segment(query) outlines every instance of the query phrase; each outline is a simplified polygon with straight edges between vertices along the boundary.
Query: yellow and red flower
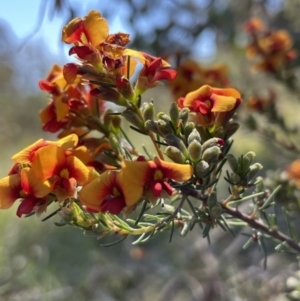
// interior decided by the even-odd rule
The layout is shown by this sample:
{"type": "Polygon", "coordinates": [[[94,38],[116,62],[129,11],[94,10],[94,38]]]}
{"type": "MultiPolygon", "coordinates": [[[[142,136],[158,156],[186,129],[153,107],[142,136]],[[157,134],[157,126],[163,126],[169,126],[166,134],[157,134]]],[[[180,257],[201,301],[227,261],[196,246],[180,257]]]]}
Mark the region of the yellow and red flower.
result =
{"type": "Polygon", "coordinates": [[[81,186],[91,181],[95,178],[95,175],[91,169],[86,166],[83,162],[76,157],[65,152],[63,148],[56,145],[48,145],[38,150],[32,163],[32,169],[36,177],[41,181],[50,180],[53,188],[53,192],[59,200],[63,200],[67,198],[74,197],[76,194],[76,188],[79,184],[81,186]]]}
{"type": "Polygon", "coordinates": [[[76,18],[70,21],[63,29],[62,36],[62,40],[67,43],[73,43],[76,45],[86,45],[90,44],[94,46],[97,46],[103,42],[104,42],[108,35],[109,29],[108,23],[105,18],[103,18],[99,12],[95,10],[91,10],[84,18],[76,18]]]}
{"type": "Polygon", "coordinates": [[[183,182],[189,180],[193,174],[193,167],[188,164],[179,164],[171,162],[168,162],[155,158],[154,161],[146,161],[142,158],[140,158],[136,161],[124,161],[120,175],[122,182],[125,187],[139,186],[144,187],[144,192],[150,199],[153,203],[157,198],[164,196],[164,193],[171,196],[174,190],[168,182],[169,178],[179,182],[183,182]]]}
{"type": "MultiPolygon", "coordinates": [[[[196,118],[199,124],[205,126],[210,126],[214,123],[217,118],[217,114],[231,112],[235,110],[241,102],[241,95],[237,90],[230,88],[221,89],[212,87],[208,85],[205,85],[194,91],[187,94],[184,98],[182,97],[178,99],[178,104],[181,109],[185,107],[190,109],[190,111],[196,113],[196,118]]],[[[222,122],[226,121],[223,117],[222,122]]],[[[228,117],[232,115],[229,113],[228,117]]]]}
{"type": "Polygon", "coordinates": [[[52,145],[53,144],[59,146],[65,150],[72,148],[76,146],[78,142],[78,136],[75,134],[71,134],[69,135],[64,137],[57,141],[49,141],[42,139],[40,139],[34,143],[30,145],[23,150],[19,152],[12,157],[12,160],[16,163],[27,164],[31,164],[35,157],[36,153],[39,149],[48,145],[52,145]]]}
{"type": "Polygon", "coordinates": [[[106,171],[97,178],[83,187],[79,193],[79,198],[82,203],[88,207],[98,212],[108,212],[112,214],[118,214],[122,211],[124,207],[129,206],[133,206],[138,202],[142,195],[143,189],[143,185],[135,185],[131,183],[131,185],[126,185],[121,177],[119,171],[106,171]]]}
{"type": "Polygon", "coordinates": [[[0,209],[6,209],[11,207],[16,200],[20,199],[21,203],[17,210],[17,214],[20,218],[24,214],[28,214],[32,212],[35,207],[47,203],[47,199],[46,196],[50,193],[52,189],[49,181],[41,181],[36,178],[34,174],[30,168],[24,168],[20,170],[20,174],[14,174],[0,179],[0,209]]]}

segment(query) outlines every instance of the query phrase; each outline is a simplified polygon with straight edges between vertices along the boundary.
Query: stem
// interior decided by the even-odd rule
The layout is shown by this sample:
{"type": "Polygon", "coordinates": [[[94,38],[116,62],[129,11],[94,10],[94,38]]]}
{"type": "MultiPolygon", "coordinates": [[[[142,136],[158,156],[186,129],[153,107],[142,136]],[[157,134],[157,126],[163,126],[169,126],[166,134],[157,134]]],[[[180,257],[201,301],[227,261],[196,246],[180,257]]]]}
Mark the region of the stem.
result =
{"type": "Polygon", "coordinates": [[[232,208],[225,205],[227,204],[220,203],[220,206],[221,204],[223,210],[228,214],[245,222],[254,229],[259,230],[282,242],[284,242],[292,249],[300,253],[300,247],[299,243],[298,243],[288,236],[281,232],[270,228],[266,225],[261,222],[256,220],[245,214],[239,211],[235,208],[232,208]]]}
{"type": "Polygon", "coordinates": [[[160,159],[163,160],[164,160],[164,156],[162,151],[158,145],[155,141],[155,137],[152,131],[151,133],[149,130],[149,136],[153,143],[160,159]]]}

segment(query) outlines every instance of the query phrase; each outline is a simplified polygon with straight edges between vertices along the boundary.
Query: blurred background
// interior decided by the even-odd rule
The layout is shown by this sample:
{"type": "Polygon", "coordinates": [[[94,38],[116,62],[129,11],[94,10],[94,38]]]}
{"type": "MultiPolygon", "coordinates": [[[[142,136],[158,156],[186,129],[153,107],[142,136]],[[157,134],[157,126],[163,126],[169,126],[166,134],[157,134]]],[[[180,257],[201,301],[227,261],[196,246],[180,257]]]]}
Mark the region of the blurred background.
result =
{"type": "MultiPolygon", "coordinates": [[[[161,235],[144,245],[132,246],[130,238],[111,248],[101,248],[96,238],[84,237],[80,231],[69,227],[56,227],[51,219],[43,222],[36,217],[18,219],[15,214],[15,205],[10,211],[0,211],[0,300],[42,300],[49,301],[70,300],[75,301],[112,300],[129,301],[142,300],[156,301],[173,300],[224,300],[228,301],[253,300],[288,300],[285,293],[288,288],[286,282],[299,268],[294,258],[284,254],[275,254],[272,250],[273,245],[269,246],[268,269],[263,269],[263,254],[254,246],[245,251],[241,248],[248,238],[241,235],[233,237],[219,229],[214,229],[210,245],[202,236],[202,231],[196,229],[183,239],[176,234],[170,244],[168,234],[161,235]]],[[[110,23],[110,33],[123,32],[130,33],[131,39],[130,48],[141,50],[173,60],[177,57],[190,57],[206,66],[218,63],[227,65],[232,86],[243,91],[263,91],[267,84],[286,98],[293,98],[285,86],[263,74],[253,73],[245,57],[246,36],[242,29],[245,22],[252,16],[259,17],[274,29],[284,28],[289,31],[295,42],[294,49],[300,49],[299,20],[300,0],[246,0],[242,1],[226,0],[101,0],[38,0],[24,1],[12,0],[0,2],[0,139],[1,177],[5,177],[12,164],[10,160],[12,155],[40,138],[55,139],[54,135],[42,132],[37,112],[47,104],[47,95],[39,91],[37,80],[45,78],[53,63],[65,64],[71,60],[67,55],[69,47],[61,42],[61,29],[73,17],[82,17],[93,8],[99,10],[110,23]]],[[[287,158],[279,155],[281,150],[268,147],[268,142],[245,128],[238,136],[241,154],[253,149],[260,156],[259,160],[267,169],[287,165],[287,158]]],[[[172,100],[168,88],[148,91],[143,100],[163,101],[167,109],[172,100]]],[[[296,108],[282,105],[282,109],[294,114],[296,108]]],[[[299,60],[294,60],[295,67],[299,66],[299,60]]]]}

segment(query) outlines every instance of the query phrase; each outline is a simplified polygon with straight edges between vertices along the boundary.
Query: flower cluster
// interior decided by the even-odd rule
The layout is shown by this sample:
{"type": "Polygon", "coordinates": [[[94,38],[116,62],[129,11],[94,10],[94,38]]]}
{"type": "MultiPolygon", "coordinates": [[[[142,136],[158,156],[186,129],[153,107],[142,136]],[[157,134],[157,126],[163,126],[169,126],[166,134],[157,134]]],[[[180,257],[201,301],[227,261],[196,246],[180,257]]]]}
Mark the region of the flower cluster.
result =
{"type": "MultiPolygon", "coordinates": [[[[175,70],[164,59],[126,47],[130,40],[127,33],[109,34],[108,22],[96,11],[92,11],[83,18],[75,18],[62,29],[62,40],[71,45],[70,54],[79,60],[62,66],[54,65],[48,76],[39,82],[39,87],[50,95],[49,104],[39,113],[43,130],[58,134],[58,141],[39,140],[13,156],[13,165],[7,176],[0,180],[0,209],[6,209],[18,202],[17,213],[18,217],[44,213],[53,205],[59,208],[45,218],[58,214],[61,218],[59,225],[74,225],[97,237],[114,233],[126,237],[130,235],[140,235],[136,242],[144,242],[163,230],[178,228],[183,237],[197,222],[203,230],[203,237],[208,237],[209,230],[218,225],[229,230],[224,213],[234,216],[238,214],[228,203],[248,199],[244,195],[245,190],[255,185],[259,191],[256,198],[257,209],[264,202],[269,203],[268,195],[261,191],[261,183],[254,178],[262,167],[260,163],[252,163],[255,153],[249,152],[237,159],[228,152],[233,142],[231,137],[240,126],[233,118],[242,101],[240,92],[228,86],[226,67],[203,68],[191,61],[186,61],[175,70]],[[146,102],[141,99],[144,92],[159,85],[161,80],[174,81],[170,86],[176,99],[170,106],[169,112],[155,112],[155,101],[146,102]],[[225,179],[230,185],[228,199],[218,202],[216,188],[223,166],[227,160],[232,171],[225,179]],[[129,137],[128,133],[141,134],[154,147],[155,155],[145,145],[143,150],[136,148],[129,137]],[[128,218],[135,210],[139,213],[136,221],[128,218]],[[147,213],[158,205],[159,209],[153,216],[147,213]],[[129,131],[124,129],[123,122],[129,123],[129,131]],[[119,216],[122,212],[126,219],[119,216]],[[190,209],[182,208],[186,204],[190,209]]],[[[257,38],[262,39],[258,33],[261,28],[248,30],[257,38]]],[[[264,106],[259,101],[253,102],[253,106],[264,106]]]]}
{"type": "Polygon", "coordinates": [[[292,60],[296,58],[297,54],[295,50],[292,49],[293,41],[291,37],[287,31],[283,30],[269,30],[260,19],[254,18],[247,22],[244,26],[244,30],[250,37],[250,41],[247,47],[246,54],[249,59],[255,59],[254,68],[257,70],[265,71],[266,72],[276,74],[287,68],[292,60]]]}

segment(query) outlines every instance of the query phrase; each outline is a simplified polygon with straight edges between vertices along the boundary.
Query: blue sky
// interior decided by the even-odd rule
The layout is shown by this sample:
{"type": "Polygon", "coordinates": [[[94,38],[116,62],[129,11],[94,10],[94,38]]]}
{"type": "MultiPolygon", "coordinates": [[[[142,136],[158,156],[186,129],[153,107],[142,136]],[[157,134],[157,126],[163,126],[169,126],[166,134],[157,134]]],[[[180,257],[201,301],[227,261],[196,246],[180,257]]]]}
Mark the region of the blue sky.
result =
{"type": "MultiPolygon", "coordinates": [[[[4,20],[10,25],[17,37],[21,40],[25,38],[35,30],[38,20],[40,5],[41,1],[47,1],[45,0],[9,0],[7,1],[1,1],[0,8],[0,19],[4,20]]],[[[47,44],[51,52],[58,55],[61,54],[62,49],[60,44],[61,30],[66,21],[62,16],[56,16],[50,21],[47,11],[41,27],[37,34],[32,39],[43,39],[47,44]]],[[[95,6],[96,1],[99,8],[99,1],[95,0],[84,1],[80,0],[72,0],[72,5],[76,6],[76,2],[81,3],[79,4],[80,10],[80,17],[82,17],[95,6]]],[[[121,18],[117,17],[110,24],[110,31],[111,33],[124,30],[124,25],[127,31],[126,24],[122,24],[121,18]]],[[[103,5],[108,5],[113,4],[108,0],[101,3],[103,5]]],[[[66,48],[64,53],[66,53],[68,48],[66,48]]]]}

